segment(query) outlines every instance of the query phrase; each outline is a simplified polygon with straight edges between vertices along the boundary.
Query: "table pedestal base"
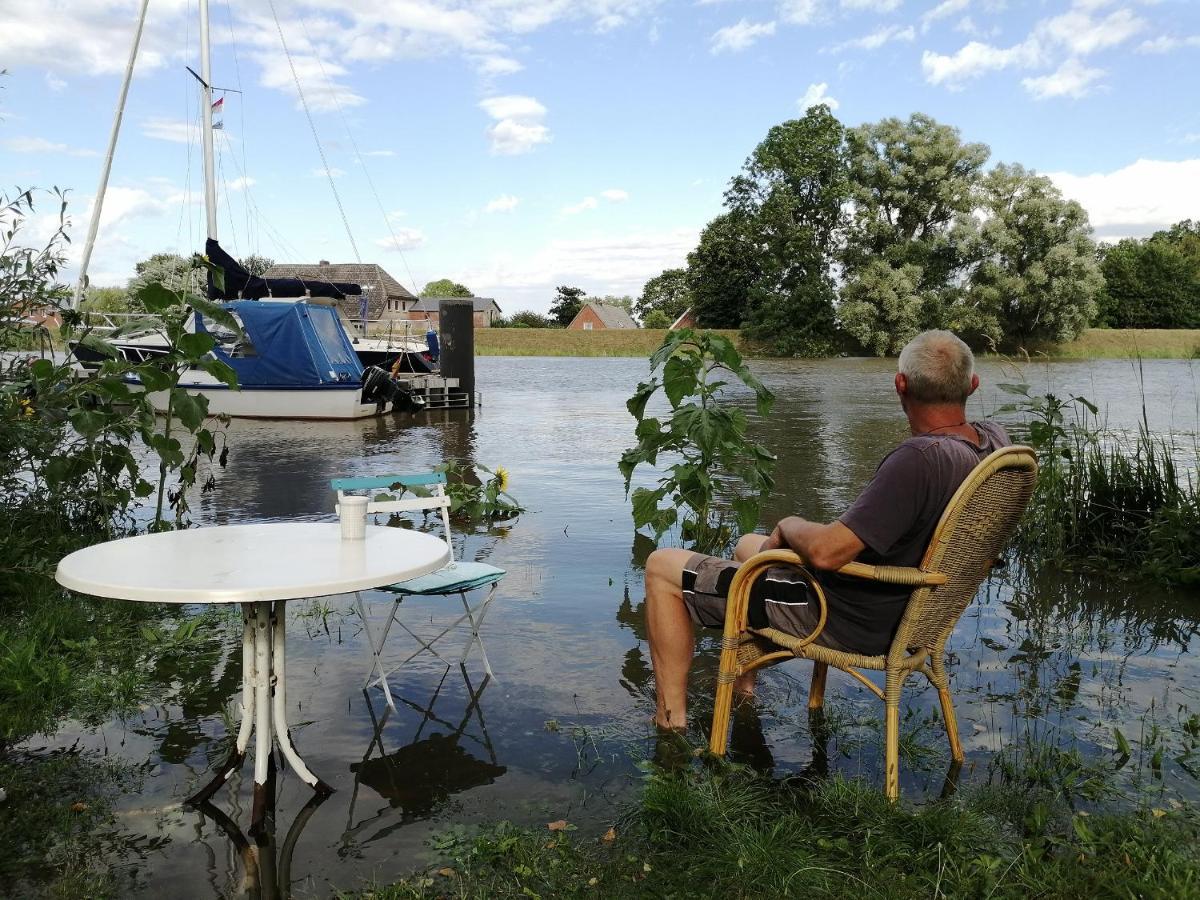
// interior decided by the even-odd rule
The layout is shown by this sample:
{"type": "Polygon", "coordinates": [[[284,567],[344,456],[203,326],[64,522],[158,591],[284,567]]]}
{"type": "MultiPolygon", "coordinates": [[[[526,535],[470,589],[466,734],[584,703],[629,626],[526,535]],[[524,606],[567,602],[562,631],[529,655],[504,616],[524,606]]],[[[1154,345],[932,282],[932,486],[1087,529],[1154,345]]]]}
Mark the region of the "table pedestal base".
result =
{"type": "Polygon", "coordinates": [[[251,735],[255,735],[255,779],[251,834],[262,827],[268,804],[268,783],[271,773],[273,744],[277,743],[284,759],[294,772],[319,795],[328,796],[334,789],[312,774],[293,746],[286,715],[286,601],[243,603],[243,717],[234,749],[211,781],[186,801],[194,806],[206,803],[244,763],[251,735]]]}

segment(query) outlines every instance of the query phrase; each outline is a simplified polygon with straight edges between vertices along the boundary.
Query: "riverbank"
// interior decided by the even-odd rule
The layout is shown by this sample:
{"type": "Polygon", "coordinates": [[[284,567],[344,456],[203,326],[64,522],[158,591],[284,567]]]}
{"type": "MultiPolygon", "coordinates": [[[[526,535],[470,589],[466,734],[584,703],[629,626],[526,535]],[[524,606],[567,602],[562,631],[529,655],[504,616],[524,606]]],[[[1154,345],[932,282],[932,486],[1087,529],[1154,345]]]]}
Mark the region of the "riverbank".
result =
{"type": "MultiPolygon", "coordinates": [[[[661,344],[666,329],[591,331],[558,329],[486,328],[475,331],[475,350],[479,356],[498,356],[647,357],[661,344]]],[[[1147,358],[1191,359],[1200,354],[1200,330],[1104,329],[1089,329],[1077,340],[1061,345],[1032,348],[1029,355],[1058,359],[1147,358]]],[[[755,347],[745,343],[737,330],[718,330],[733,341],[744,356],[763,356],[755,347]]]]}

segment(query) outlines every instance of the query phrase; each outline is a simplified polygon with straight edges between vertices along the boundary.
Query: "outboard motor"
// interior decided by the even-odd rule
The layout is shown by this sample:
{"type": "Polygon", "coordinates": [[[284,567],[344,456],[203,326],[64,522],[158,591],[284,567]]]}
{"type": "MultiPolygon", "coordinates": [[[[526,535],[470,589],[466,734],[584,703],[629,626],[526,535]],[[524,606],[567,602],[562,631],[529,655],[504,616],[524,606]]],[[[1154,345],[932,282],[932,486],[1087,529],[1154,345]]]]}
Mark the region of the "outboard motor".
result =
{"type": "Polygon", "coordinates": [[[432,362],[437,363],[440,355],[440,350],[439,341],[437,333],[434,329],[430,328],[426,333],[426,340],[430,358],[432,362]]]}
{"type": "Polygon", "coordinates": [[[378,366],[369,366],[363,369],[362,381],[363,385],[361,400],[364,404],[374,403],[380,407],[393,400],[398,388],[388,373],[378,366]]]}
{"type": "Polygon", "coordinates": [[[425,399],[403,388],[384,370],[377,366],[370,366],[364,369],[362,399],[362,403],[374,403],[381,408],[390,402],[393,412],[418,412],[424,410],[427,406],[425,399]]]}

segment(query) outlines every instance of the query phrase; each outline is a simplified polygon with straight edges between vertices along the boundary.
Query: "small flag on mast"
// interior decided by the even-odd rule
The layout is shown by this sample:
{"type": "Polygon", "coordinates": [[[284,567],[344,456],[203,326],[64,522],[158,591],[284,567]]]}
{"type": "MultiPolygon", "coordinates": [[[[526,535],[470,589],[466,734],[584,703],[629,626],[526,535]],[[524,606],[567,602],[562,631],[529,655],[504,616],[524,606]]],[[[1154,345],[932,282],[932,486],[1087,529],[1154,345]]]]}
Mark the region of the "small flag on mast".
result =
{"type": "Polygon", "coordinates": [[[220,111],[223,105],[225,99],[223,96],[218,99],[212,103],[212,111],[216,112],[220,111]]]}

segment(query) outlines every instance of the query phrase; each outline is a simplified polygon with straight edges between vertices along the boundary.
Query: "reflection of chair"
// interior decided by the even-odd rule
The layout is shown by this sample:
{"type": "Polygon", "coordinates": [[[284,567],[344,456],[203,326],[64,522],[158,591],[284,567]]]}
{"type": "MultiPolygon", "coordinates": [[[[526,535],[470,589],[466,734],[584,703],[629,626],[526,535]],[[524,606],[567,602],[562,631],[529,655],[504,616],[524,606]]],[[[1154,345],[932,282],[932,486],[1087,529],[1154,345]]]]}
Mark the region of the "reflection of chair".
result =
{"type": "MultiPolygon", "coordinates": [[[[390,752],[385,749],[384,729],[394,708],[384,708],[380,716],[376,715],[369,693],[364,692],[373,726],[373,735],[361,761],[351,765],[355,780],[349,808],[349,820],[345,838],[352,838],[388,816],[387,808],[355,825],[354,812],[360,785],[368,786],[387,801],[390,808],[400,811],[400,824],[428,816],[451,795],[492,783],[506,772],[506,766],[499,765],[485,725],[480,704],[481,695],[491,680],[486,675],[478,687],[473,686],[465,666],[458,667],[464,680],[468,701],[460,720],[456,723],[440,717],[434,710],[452,667],[448,666],[430,700],[424,706],[398,696],[403,705],[419,713],[421,717],[412,741],[390,752]],[[476,757],[463,744],[472,741],[487,758],[476,757]],[[473,717],[478,723],[480,735],[466,731],[473,717]],[[446,732],[435,730],[438,725],[446,732]]],[[[384,826],[383,834],[395,826],[384,826]]]]}
{"type": "Polygon", "coordinates": [[[869,656],[833,650],[813,643],[825,625],[826,603],[820,584],[808,577],[821,606],[819,624],[814,632],[802,639],[771,628],[748,630],[747,614],[752,582],[774,565],[802,565],[802,559],[790,551],[774,550],[757,554],[740,567],[730,587],[710,744],[713,753],[723,755],[727,745],[733,682],[738,675],[786,658],[803,658],[814,662],[809,709],[822,707],[827,670],[831,664],[853,676],[885,702],[885,785],[888,798],[898,798],[899,703],[904,680],[919,670],[937,687],[953,760],[963,759],[943,655],[946,641],[1014,529],[1032,493],[1038,469],[1032,449],[1016,446],[995,451],[980,463],[954,494],[941,517],[919,568],[848,564],[839,571],[844,575],[914,587],[897,632],[886,655],[869,656]],[[862,668],[886,672],[886,687],[882,690],[857,670],[862,668]]]}
{"type": "Polygon", "coordinates": [[[356,604],[370,644],[373,663],[364,687],[369,688],[377,684],[383,689],[389,708],[395,709],[387,677],[419,655],[427,652],[447,662],[432,646],[465,622],[469,623],[471,634],[457,662],[464,663],[473,647],[478,647],[487,675],[494,678],[479,632],[499,582],[506,571],[485,563],[454,561],[449,518],[450,499],[445,492],[446,475],[440,471],[421,474],[332,479],[331,485],[338,493],[339,502],[349,491],[400,490],[397,494],[377,494],[368,498],[368,513],[428,512],[438,509],[451,559],[449,564],[436,572],[382,588],[396,596],[381,634],[377,636],[371,628],[361,596],[356,594],[356,604]],[[465,612],[435,636],[427,640],[414,632],[397,617],[400,605],[406,596],[445,596],[459,594],[465,612]],[[385,670],[381,655],[393,622],[417,641],[420,647],[395,666],[385,670]],[[481,587],[489,587],[486,597],[473,608],[468,604],[467,593],[481,587]],[[412,491],[413,497],[401,497],[407,491],[412,491]]]}

